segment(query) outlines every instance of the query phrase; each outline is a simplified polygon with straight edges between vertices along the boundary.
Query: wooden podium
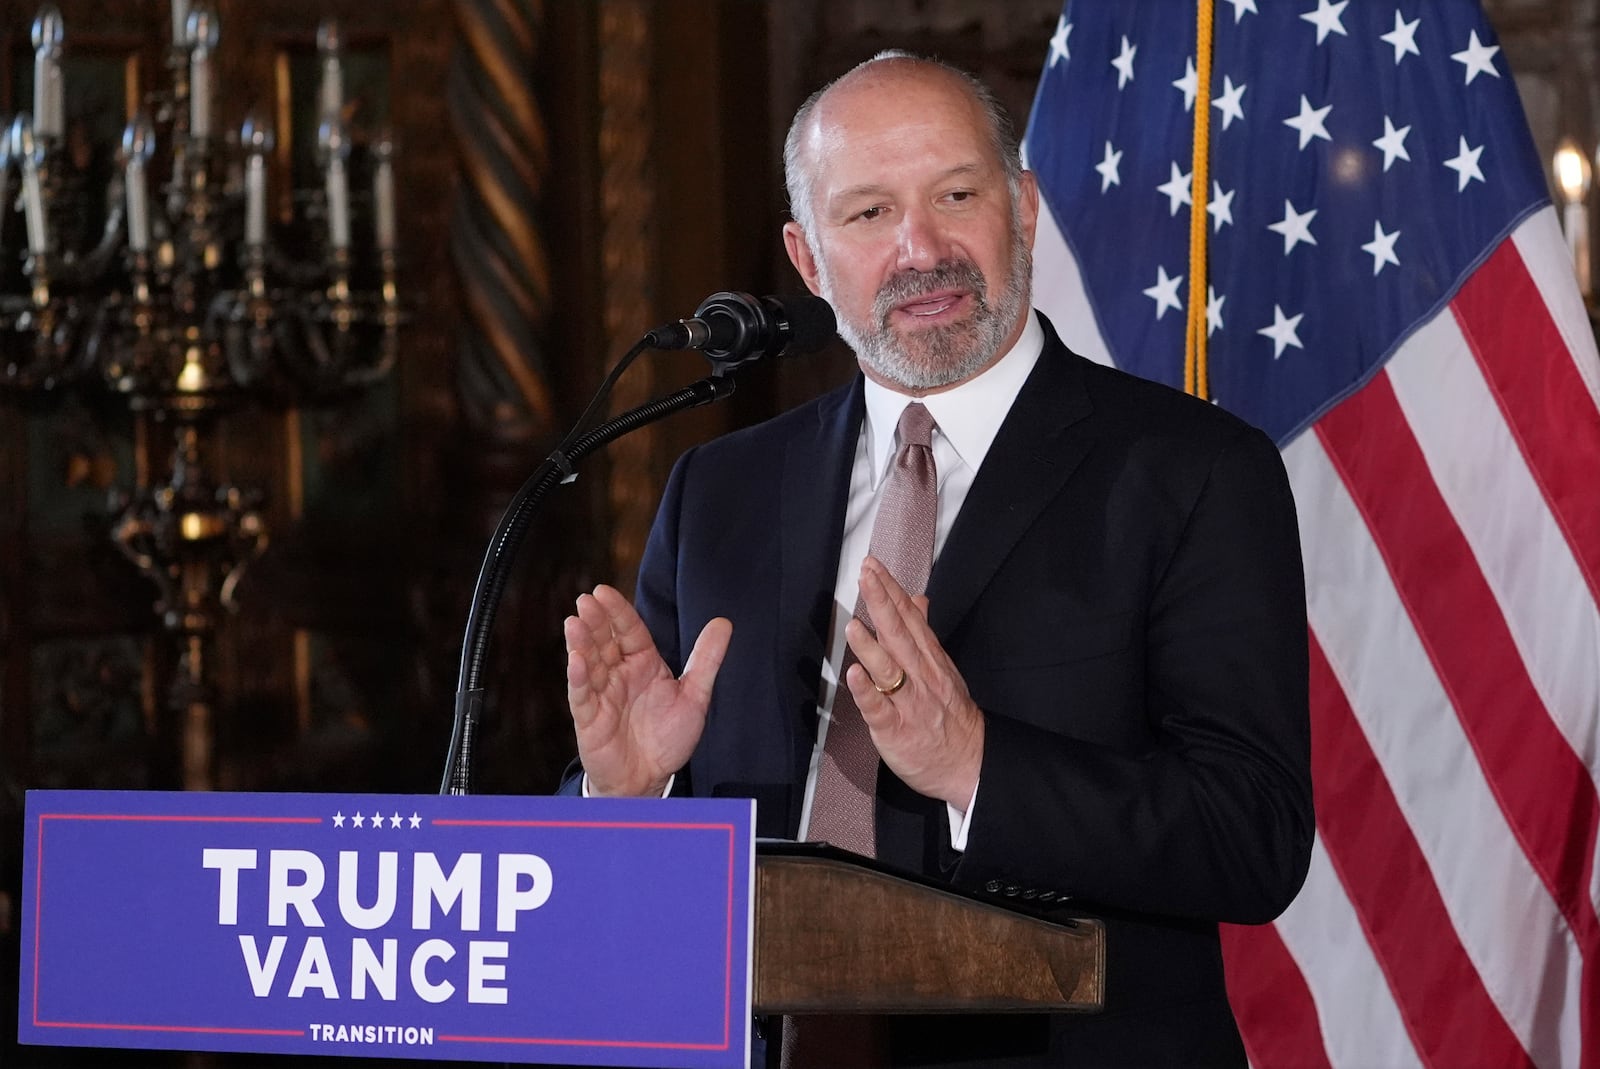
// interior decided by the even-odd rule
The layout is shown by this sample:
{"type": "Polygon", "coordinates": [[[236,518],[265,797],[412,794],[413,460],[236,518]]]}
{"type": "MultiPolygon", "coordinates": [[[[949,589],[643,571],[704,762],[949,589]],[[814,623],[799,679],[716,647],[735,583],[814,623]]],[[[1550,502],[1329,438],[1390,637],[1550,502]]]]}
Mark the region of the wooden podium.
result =
{"type": "Polygon", "coordinates": [[[761,1014],[1028,1012],[1098,1011],[1104,1003],[1105,932],[1100,921],[1063,915],[1049,918],[982,900],[882,868],[869,860],[818,844],[759,841],[757,849],[753,1003],[761,1014]]]}

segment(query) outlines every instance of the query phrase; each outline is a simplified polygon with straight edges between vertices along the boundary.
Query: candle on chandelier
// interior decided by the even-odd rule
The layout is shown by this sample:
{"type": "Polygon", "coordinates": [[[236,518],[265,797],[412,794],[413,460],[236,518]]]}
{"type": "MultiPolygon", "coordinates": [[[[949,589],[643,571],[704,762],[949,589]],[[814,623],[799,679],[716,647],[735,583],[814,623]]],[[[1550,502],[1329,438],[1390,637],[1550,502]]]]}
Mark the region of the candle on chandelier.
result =
{"type": "Polygon", "coordinates": [[[374,174],[375,242],[378,250],[386,252],[396,249],[396,220],[393,163],[394,145],[391,137],[386,131],[375,145],[376,167],[374,174]]]}
{"type": "Polygon", "coordinates": [[[342,117],[343,102],[342,37],[337,21],[330,18],[320,22],[317,34],[317,44],[321,60],[321,79],[319,89],[319,121],[325,122],[342,117]]]}
{"type": "Polygon", "coordinates": [[[1563,216],[1563,227],[1572,257],[1580,291],[1586,299],[1591,295],[1591,269],[1589,247],[1589,226],[1585,202],[1591,182],[1592,172],[1587,158],[1571,138],[1564,138],[1557,150],[1553,161],[1556,179],[1564,201],[1563,216]]]}
{"type": "Polygon", "coordinates": [[[252,114],[246,118],[241,129],[241,142],[247,153],[245,176],[246,206],[245,241],[248,246],[257,247],[265,244],[267,212],[267,170],[266,157],[274,145],[273,131],[252,114]]]}
{"type": "Polygon", "coordinates": [[[219,38],[219,25],[215,13],[203,5],[196,5],[189,12],[187,27],[188,40],[191,47],[190,70],[190,135],[197,139],[208,139],[211,135],[212,99],[212,57],[219,38]]]}
{"type": "Polygon", "coordinates": [[[60,138],[64,130],[64,100],[61,63],[64,22],[58,9],[51,3],[41,8],[32,25],[32,41],[35,51],[33,121],[33,132],[36,137],[60,138]]]}
{"type": "Polygon", "coordinates": [[[154,131],[148,116],[142,111],[137,113],[125,129],[122,140],[121,157],[125,174],[125,185],[128,243],[131,250],[142,253],[148,251],[151,237],[150,224],[147,165],[154,153],[154,131]]]}
{"type": "Polygon", "coordinates": [[[188,23],[189,7],[188,0],[171,0],[170,6],[172,42],[175,47],[182,47],[188,42],[188,23]]]}
{"type": "Polygon", "coordinates": [[[325,181],[330,244],[335,249],[348,249],[350,240],[349,191],[346,165],[350,152],[350,146],[343,124],[335,118],[321,124],[319,136],[325,170],[325,181]]]}
{"type": "Polygon", "coordinates": [[[20,159],[23,178],[23,205],[29,249],[35,256],[44,254],[48,247],[48,221],[46,217],[39,171],[43,150],[36,140],[31,118],[27,114],[17,116],[11,129],[11,155],[20,159]]]}

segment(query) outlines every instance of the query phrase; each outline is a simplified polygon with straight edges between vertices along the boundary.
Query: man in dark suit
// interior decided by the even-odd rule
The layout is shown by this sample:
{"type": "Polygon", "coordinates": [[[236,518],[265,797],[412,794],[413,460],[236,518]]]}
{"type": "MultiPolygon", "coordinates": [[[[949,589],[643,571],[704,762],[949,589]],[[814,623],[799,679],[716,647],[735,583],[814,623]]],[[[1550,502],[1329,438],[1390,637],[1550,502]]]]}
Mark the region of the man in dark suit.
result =
{"type": "Polygon", "coordinates": [[[569,692],[588,794],[753,796],[760,835],[807,837],[827,733],[847,688],[880,758],[871,815],[879,858],[967,890],[1069,903],[1107,921],[1106,1008],[1100,1015],[926,1018],[891,1020],[888,1059],[902,1065],[1243,1064],[1223,982],[1216,922],[1265,923],[1285,908],[1303,880],[1311,843],[1305,606],[1294,508],[1277,451],[1265,436],[1208,404],[1076,357],[1028,304],[1037,191],[1002,113],[982,84],[946,66],[895,53],[862,64],[813,97],[798,113],[784,153],[793,213],[785,246],[807,285],[832,303],[863,372],[852,384],[768,422],[689,451],[674,469],[645,555],[635,606],[607,586],[581,598],[566,626],[569,692]],[[934,563],[922,598],[866,552],[902,410],[915,400],[931,412],[938,497],[934,563]],[[873,626],[851,616],[858,597],[873,626]]]}

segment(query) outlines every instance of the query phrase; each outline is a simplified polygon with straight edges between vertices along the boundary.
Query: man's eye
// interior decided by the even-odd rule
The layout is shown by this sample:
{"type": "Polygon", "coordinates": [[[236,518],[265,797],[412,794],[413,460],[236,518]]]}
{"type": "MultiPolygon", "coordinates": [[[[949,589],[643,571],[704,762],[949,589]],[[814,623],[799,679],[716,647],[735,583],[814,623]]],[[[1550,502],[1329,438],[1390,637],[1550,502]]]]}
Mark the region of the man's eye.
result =
{"type": "Polygon", "coordinates": [[[957,190],[948,194],[948,199],[958,203],[971,199],[974,195],[972,191],[968,190],[957,190]]]}
{"type": "Polygon", "coordinates": [[[870,221],[879,217],[887,210],[880,206],[875,206],[866,209],[858,214],[858,218],[870,221]]]}

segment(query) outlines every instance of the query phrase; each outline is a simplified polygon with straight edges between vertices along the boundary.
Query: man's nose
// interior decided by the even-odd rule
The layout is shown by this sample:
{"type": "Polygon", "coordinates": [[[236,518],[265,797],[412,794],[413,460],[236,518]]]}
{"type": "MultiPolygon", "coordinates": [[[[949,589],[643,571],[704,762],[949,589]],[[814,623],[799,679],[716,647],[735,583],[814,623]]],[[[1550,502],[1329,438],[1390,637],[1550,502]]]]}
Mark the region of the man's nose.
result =
{"type": "Polygon", "coordinates": [[[903,214],[898,232],[897,269],[925,271],[932,269],[946,258],[945,239],[939,222],[934,213],[924,207],[914,207],[903,214]]]}

